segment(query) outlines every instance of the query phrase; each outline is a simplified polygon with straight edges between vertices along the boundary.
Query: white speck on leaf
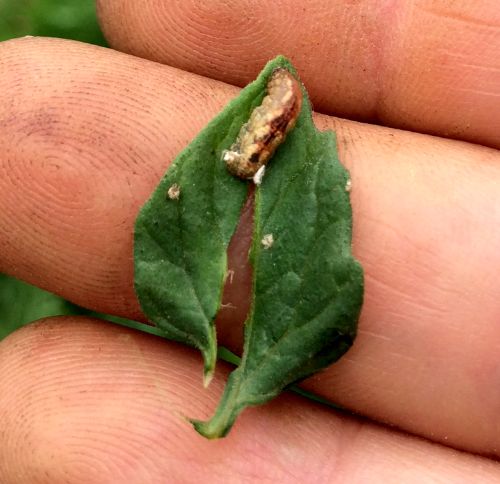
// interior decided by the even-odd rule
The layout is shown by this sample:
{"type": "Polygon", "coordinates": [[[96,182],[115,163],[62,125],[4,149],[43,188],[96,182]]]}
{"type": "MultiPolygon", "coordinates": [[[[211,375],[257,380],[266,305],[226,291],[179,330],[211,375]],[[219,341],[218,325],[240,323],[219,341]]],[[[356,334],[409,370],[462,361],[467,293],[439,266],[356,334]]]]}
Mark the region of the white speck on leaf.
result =
{"type": "Polygon", "coordinates": [[[175,182],[168,190],[167,194],[169,199],[172,200],[178,200],[180,196],[180,187],[175,182]]]}
{"type": "Polygon", "coordinates": [[[267,166],[263,165],[257,171],[253,177],[253,181],[256,186],[260,186],[261,184],[265,173],[266,167],[267,166]]]}
{"type": "Polygon", "coordinates": [[[351,193],[352,187],[352,183],[351,179],[348,179],[345,186],[345,191],[349,193],[350,191],[351,193]]]}
{"type": "Polygon", "coordinates": [[[272,234],[267,234],[262,238],[261,243],[264,249],[268,249],[271,248],[274,242],[274,238],[272,234]]]}

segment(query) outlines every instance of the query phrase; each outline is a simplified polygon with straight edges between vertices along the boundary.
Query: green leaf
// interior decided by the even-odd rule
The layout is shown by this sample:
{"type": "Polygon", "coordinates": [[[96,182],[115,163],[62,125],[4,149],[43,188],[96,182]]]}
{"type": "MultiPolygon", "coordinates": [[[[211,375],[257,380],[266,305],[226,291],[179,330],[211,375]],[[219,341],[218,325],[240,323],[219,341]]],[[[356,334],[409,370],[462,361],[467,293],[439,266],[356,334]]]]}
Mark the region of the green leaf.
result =
{"type": "MultiPolygon", "coordinates": [[[[244,351],[241,364],[230,376],[218,408],[213,418],[209,422],[192,421],[195,427],[204,437],[213,438],[226,436],[237,416],[246,406],[261,404],[275,397],[286,387],[330,365],[346,352],[355,338],[357,321],[363,298],[363,270],[351,253],[352,214],[347,187],[349,176],[338,160],[335,139],[332,132],[319,133],[312,122],[310,106],[304,91],[305,100],[297,125],[277,151],[256,194],[253,244],[251,260],[253,265],[253,303],[251,313],[246,323],[244,351]],[[264,247],[263,238],[270,240],[271,234],[273,242],[269,248],[264,247]]],[[[266,67],[265,73],[278,66],[285,66],[293,72],[293,68],[281,57],[266,67]]]]}
{"type": "Polygon", "coordinates": [[[223,287],[227,270],[227,247],[236,228],[247,192],[247,184],[235,178],[229,174],[221,157],[223,150],[229,148],[237,136],[241,126],[248,118],[252,110],[261,102],[266,90],[266,80],[273,68],[269,66],[255,82],[246,87],[197,137],[174,161],[157,188],[141,210],[136,221],[134,250],[135,270],[135,289],[142,308],[148,318],[164,331],[166,337],[196,347],[202,352],[204,359],[205,384],[209,382],[215,366],[217,348],[214,321],[220,307],[223,287]],[[180,192],[176,198],[175,188],[180,192]]]}
{"type": "MultiPolygon", "coordinates": [[[[254,229],[251,259],[253,267],[252,309],[245,326],[245,344],[241,364],[230,376],[220,404],[213,418],[207,422],[193,421],[195,428],[205,437],[214,438],[226,435],[238,415],[246,406],[265,403],[287,387],[336,361],[353,343],[363,295],[363,276],[361,267],[351,254],[352,218],[348,189],[348,173],[339,162],[333,133],[319,133],[312,122],[310,105],[304,90],[304,102],[296,127],[276,152],[262,184],[256,191],[254,229]]],[[[137,218],[135,233],[135,281],[137,296],[146,315],[162,329],[166,337],[200,348],[205,362],[205,378],[209,379],[215,366],[216,344],[214,321],[220,307],[227,266],[227,247],[237,225],[248,184],[229,175],[221,156],[235,141],[242,126],[265,95],[268,78],[277,67],[284,67],[296,73],[286,58],[278,57],[267,65],[257,80],[246,88],[176,159],[137,218]]]]}

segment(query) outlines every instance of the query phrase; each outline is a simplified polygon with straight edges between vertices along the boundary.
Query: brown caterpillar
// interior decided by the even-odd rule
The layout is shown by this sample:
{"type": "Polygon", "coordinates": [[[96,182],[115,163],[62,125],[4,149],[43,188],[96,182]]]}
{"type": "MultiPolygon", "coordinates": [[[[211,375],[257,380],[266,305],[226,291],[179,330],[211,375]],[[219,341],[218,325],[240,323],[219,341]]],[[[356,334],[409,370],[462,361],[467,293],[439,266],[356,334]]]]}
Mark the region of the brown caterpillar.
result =
{"type": "Polygon", "coordinates": [[[255,177],[260,181],[263,169],[277,148],[285,139],[287,134],[295,125],[301,110],[302,102],[302,90],[299,82],[286,68],[277,68],[272,73],[267,84],[267,94],[260,105],[253,110],[247,123],[242,126],[235,143],[223,153],[223,158],[230,173],[240,178],[247,179],[253,178],[260,169],[259,176],[255,177]]]}

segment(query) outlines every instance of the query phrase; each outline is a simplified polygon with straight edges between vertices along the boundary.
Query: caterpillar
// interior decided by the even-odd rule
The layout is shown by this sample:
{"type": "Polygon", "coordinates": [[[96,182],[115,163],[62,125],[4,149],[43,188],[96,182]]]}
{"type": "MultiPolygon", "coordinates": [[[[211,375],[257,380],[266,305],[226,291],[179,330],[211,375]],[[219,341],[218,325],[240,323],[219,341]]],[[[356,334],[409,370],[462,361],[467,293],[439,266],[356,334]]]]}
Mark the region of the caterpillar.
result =
{"type": "Polygon", "coordinates": [[[230,173],[240,178],[247,179],[252,179],[261,168],[259,175],[263,173],[264,167],[280,144],[285,140],[287,134],[295,125],[301,110],[302,102],[302,90],[299,82],[286,68],[277,68],[272,73],[267,84],[267,94],[260,105],[253,110],[248,121],[241,128],[235,143],[227,150],[223,152],[223,158],[230,173]]]}

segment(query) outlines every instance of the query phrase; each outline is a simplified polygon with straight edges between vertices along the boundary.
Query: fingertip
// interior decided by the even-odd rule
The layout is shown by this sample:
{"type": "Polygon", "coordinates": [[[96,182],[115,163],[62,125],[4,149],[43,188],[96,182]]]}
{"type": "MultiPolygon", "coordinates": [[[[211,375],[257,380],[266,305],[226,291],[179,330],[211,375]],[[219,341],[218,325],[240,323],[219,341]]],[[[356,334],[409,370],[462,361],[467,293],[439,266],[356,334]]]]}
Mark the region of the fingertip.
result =
{"type": "Polygon", "coordinates": [[[294,396],[284,395],[268,405],[245,411],[227,438],[209,442],[197,434],[184,417],[205,418],[210,414],[222,389],[227,370],[217,372],[210,390],[203,390],[199,378],[203,362],[194,352],[161,339],[87,318],[60,317],[43,320],[19,330],[0,343],[0,417],[2,424],[0,435],[0,482],[17,484],[79,482],[98,484],[105,482],[181,482],[218,481],[222,477],[228,481],[287,481],[308,482],[312,474],[317,481],[330,481],[332,474],[342,481],[383,479],[397,474],[406,482],[422,482],[430,477],[462,483],[472,475],[480,482],[496,482],[499,476],[497,465],[489,461],[460,453],[332,412],[294,396]]]}
{"type": "Polygon", "coordinates": [[[41,475],[49,482],[140,482],[141,476],[162,477],[169,470],[183,474],[176,460],[184,461],[184,453],[190,446],[191,428],[180,416],[188,406],[190,412],[203,413],[211,399],[193,398],[187,406],[186,395],[192,392],[192,397],[201,393],[199,382],[200,360],[188,357],[189,350],[173,345],[168,349],[163,340],[87,318],[62,317],[39,321],[15,333],[0,344],[0,416],[2,420],[0,467],[0,482],[37,482],[41,475]],[[153,459],[157,453],[164,454],[165,458],[153,459]]]}
{"type": "Polygon", "coordinates": [[[310,93],[315,109],[328,114],[469,141],[499,148],[500,108],[497,74],[500,42],[491,36],[492,29],[498,28],[497,1],[483,1],[480,8],[470,3],[444,3],[438,7],[430,0],[420,2],[416,8],[404,2],[343,1],[313,0],[298,7],[295,0],[272,2],[261,0],[231,2],[216,0],[210,2],[175,0],[164,2],[157,0],[109,0],[98,2],[101,25],[111,45],[119,50],[240,86],[252,80],[267,61],[279,54],[288,56],[296,66],[310,93]]]}

